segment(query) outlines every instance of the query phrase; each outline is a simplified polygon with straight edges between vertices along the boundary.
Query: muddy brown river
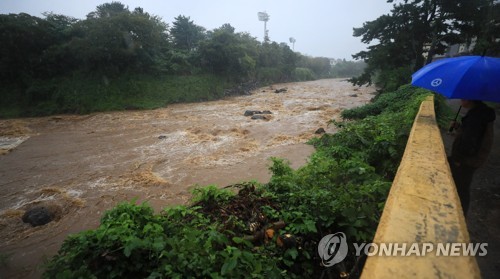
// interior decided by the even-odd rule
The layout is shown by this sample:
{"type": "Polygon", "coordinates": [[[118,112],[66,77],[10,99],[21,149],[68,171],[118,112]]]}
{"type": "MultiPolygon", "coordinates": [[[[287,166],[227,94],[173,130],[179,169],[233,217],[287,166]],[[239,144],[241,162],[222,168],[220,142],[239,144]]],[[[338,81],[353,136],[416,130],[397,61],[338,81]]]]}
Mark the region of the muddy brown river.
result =
{"type": "Polygon", "coordinates": [[[214,184],[224,186],[251,180],[267,182],[270,177],[268,170],[270,156],[286,158],[295,169],[304,164],[314,148],[306,144],[320,127],[331,133],[335,132],[333,127],[328,125],[329,120],[338,118],[342,109],[358,106],[368,102],[373,96],[374,88],[359,88],[339,79],[329,79],[308,82],[279,84],[258,89],[248,96],[233,97],[213,102],[178,104],[150,111],[130,111],[22,119],[0,120],[0,162],[0,269],[0,278],[39,278],[42,271],[40,264],[57,252],[62,242],[68,234],[96,227],[103,212],[120,202],[136,198],[139,202],[148,201],[157,211],[166,206],[188,202],[191,189],[197,185],[214,184]],[[43,226],[33,227],[22,222],[21,218],[25,211],[36,204],[55,208],[59,219],[43,226]],[[254,120],[244,114],[246,110],[271,111],[267,118],[254,120]],[[285,93],[273,93],[278,88],[287,88],[285,93]]]}

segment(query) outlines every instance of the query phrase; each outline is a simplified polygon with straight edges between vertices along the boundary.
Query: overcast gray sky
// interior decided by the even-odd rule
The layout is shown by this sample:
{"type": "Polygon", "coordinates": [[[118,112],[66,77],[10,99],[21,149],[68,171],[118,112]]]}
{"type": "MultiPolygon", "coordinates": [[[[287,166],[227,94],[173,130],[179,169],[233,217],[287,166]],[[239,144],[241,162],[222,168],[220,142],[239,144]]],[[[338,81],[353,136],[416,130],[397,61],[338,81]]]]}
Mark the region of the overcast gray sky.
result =
{"type": "MultiPolygon", "coordinates": [[[[360,39],[352,36],[352,27],[361,27],[363,22],[373,20],[382,15],[389,13],[392,5],[383,0],[255,0],[249,1],[229,0],[123,0],[118,1],[128,6],[132,10],[136,7],[142,7],[148,13],[160,16],[167,23],[171,24],[176,16],[181,15],[189,16],[194,23],[204,27],[209,30],[219,27],[225,23],[229,23],[239,32],[247,32],[262,41],[264,29],[263,22],[258,21],[257,13],[265,11],[271,16],[267,24],[271,41],[290,43],[288,38],[292,37],[296,39],[295,50],[308,55],[335,58],[343,58],[351,60],[351,55],[365,49],[367,45],[361,44],[360,39]]],[[[50,11],[82,19],[98,5],[113,1],[95,0],[0,0],[0,14],[24,12],[36,16],[41,16],[42,12],[50,11]]]]}

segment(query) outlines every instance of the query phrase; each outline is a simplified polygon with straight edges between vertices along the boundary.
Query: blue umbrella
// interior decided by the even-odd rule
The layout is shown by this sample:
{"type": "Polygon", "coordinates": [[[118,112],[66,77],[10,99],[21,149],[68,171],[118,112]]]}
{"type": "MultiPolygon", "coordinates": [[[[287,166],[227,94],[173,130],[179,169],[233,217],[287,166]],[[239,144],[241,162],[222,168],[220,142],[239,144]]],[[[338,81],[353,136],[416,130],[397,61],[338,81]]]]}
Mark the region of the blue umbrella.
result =
{"type": "Polygon", "coordinates": [[[449,58],[442,59],[427,65],[412,75],[412,85],[428,89],[441,94],[449,98],[500,102],[500,58],[495,58],[483,56],[461,56],[463,57],[449,58]]]}

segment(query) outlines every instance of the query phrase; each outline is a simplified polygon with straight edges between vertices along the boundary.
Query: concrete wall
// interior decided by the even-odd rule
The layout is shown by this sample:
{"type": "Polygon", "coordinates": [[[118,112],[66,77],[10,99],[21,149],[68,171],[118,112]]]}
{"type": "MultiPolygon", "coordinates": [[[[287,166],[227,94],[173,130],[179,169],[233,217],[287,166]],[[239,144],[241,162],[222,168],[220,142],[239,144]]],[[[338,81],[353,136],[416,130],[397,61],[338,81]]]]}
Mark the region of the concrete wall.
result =
{"type": "MultiPolygon", "coordinates": [[[[451,243],[455,242],[468,243],[469,237],[460,203],[450,171],[440,132],[437,126],[435,118],[433,97],[429,97],[422,103],[411,132],[404,155],[391,189],[373,242],[378,243],[429,243],[433,245],[440,243],[451,243]]],[[[423,256],[372,256],[368,258],[362,273],[362,278],[366,279],[377,278],[480,278],[480,273],[474,257],[458,256],[437,256],[434,250],[423,256]]]]}

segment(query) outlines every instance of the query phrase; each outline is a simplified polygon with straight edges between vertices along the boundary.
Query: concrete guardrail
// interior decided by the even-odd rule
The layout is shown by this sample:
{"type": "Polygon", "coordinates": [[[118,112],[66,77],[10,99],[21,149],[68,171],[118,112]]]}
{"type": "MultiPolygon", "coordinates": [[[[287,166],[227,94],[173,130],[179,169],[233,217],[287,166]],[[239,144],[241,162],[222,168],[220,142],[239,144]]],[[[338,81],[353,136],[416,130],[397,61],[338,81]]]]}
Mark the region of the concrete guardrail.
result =
{"type": "Polygon", "coordinates": [[[361,278],[367,279],[378,278],[480,278],[480,272],[474,256],[444,256],[444,250],[436,253],[439,244],[442,250],[453,243],[469,243],[469,236],[458,195],[451,174],[439,129],[436,122],[434,108],[434,100],[431,96],[423,101],[414,122],[403,157],[396,176],[393,182],[373,243],[377,244],[386,243],[405,243],[409,246],[414,243],[426,246],[433,247],[433,251],[428,251],[425,256],[388,256],[382,253],[368,257],[361,278]]]}

